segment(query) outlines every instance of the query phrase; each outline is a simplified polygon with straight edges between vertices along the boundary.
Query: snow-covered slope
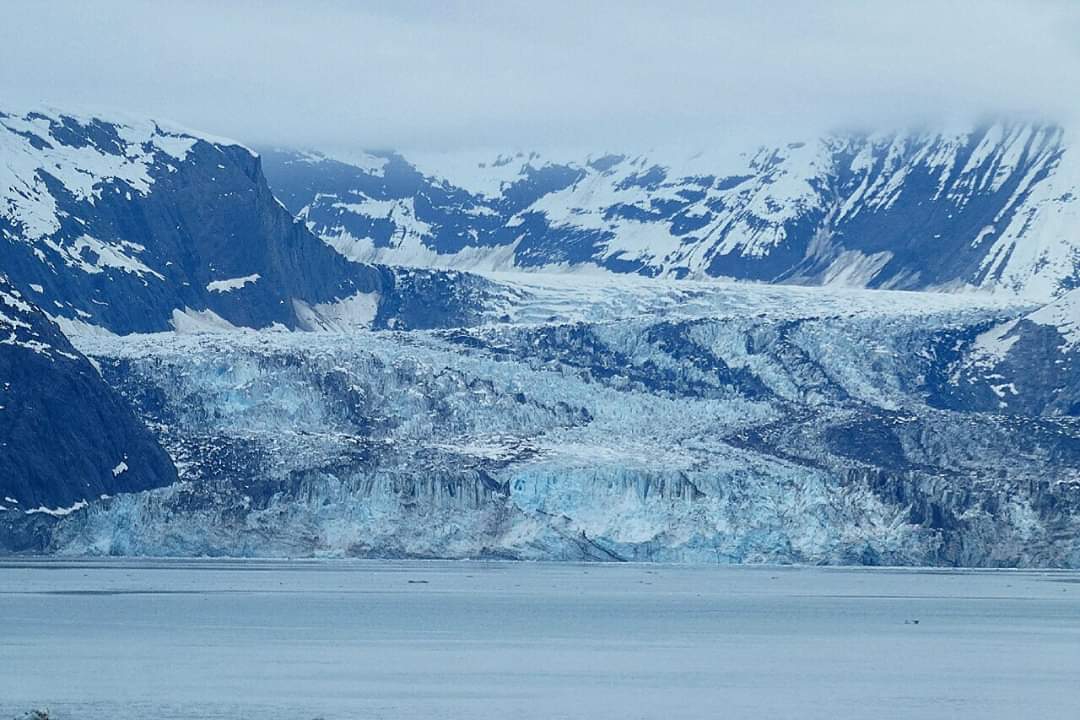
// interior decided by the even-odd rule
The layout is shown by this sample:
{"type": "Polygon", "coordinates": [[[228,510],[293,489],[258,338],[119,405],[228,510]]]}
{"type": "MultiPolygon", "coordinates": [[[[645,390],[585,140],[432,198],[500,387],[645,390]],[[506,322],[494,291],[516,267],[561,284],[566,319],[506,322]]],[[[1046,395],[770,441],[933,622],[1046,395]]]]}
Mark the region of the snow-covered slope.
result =
{"type": "Polygon", "coordinates": [[[421,326],[462,320],[484,283],[478,279],[425,271],[401,272],[349,262],[312,236],[274,198],[263,177],[258,156],[242,145],[148,120],[105,118],[50,111],[0,115],[0,265],[13,284],[53,316],[119,333],[224,326],[315,328],[342,324],[421,326]]]}
{"type": "MultiPolygon", "coordinates": [[[[0,274],[0,509],[21,515],[60,514],[107,494],[136,491],[173,483],[177,476],[170,459],[127,405],[102,379],[90,362],[78,352],[51,321],[0,274]]],[[[0,548],[6,544],[5,532],[0,532],[0,548]]]]}
{"type": "Polygon", "coordinates": [[[594,268],[669,277],[722,276],[763,281],[913,289],[952,289],[970,286],[1019,292],[1046,300],[1080,282],[1080,155],[1061,127],[1000,123],[956,131],[833,135],[766,147],[727,145],[694,152],[665,150],[642,154],[594,155],[571,160],[545,158],[534,153],[495,156],[484,161],[471,156],[404,157],[394,154],[356,154],[340,159],[312,153],[268,150],[263,155],[274,192],[323,239],[346,256],[361,260],[478,270],[594,268]]]}
{"type": "Polygon", "coordinates": [[[1080,416],[1080,288],[1030,313],[995,325],[978,334],[973,340],[965,363],[958,369],[954,380],[967,402],[977,402],[979,406],[1013,412],[1052,413],[1080,416]]]}

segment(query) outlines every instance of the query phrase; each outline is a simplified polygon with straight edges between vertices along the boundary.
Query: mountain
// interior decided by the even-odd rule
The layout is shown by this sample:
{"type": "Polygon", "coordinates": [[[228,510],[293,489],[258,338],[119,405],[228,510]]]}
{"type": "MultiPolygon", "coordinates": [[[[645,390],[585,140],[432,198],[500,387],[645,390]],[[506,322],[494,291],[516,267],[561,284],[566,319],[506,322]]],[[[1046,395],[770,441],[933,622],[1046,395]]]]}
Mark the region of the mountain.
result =
{"type": "Polygon", "coordinates": [[[601,268],[608,271],[667,277],[724,277],[759,281],[902,289],[977,288],[1021,293],[1046,300],[1080,283],[1080,161],[1063,127],[1000,123],[954,131],[831,135],[769,146],[742,145],[729,139],[706,151],[615,154],[549,159],[536,153],[496,155],[485,160],[463,155],[407,157],[396,153],[336,155],[267,149],[263,159],[272,188],[311,230],[350,259],[478,270],[601,268]]]}
{"type": "Polygon", "coordinates": [[[346,324],[408,327],[465,321],[475,295],[485,292],[481,279],[423,270],[400,271],[350,262],[311,235],[274,197],[263,178],[259,156],[238,144],[151,120],[111,118],[52,111],[0,115],[0,266],[14,285],[63,322],[87,324],[122,333],[221,326],[312,328],[346,324]]]}
{"type": "MultiPolygon", "coordinates": [[[[178,477],[169,457],[123,399],[107,385],[88,359],[76,350],[55,325],[0,274],[0,508],[35,515],[63,515],[103,496],[142,490],[172,484],[178,477]]],[[[0,532],[0,546],[6,544],[0,532]]]]}
{"type": "Polygon", "coordinates": [[[350,556],[1080,567],[1080,413],[1074,162],[1060,128],[1001,125],[952,134],[850,135],[729,152],[548,159],[516,154],[485,163],[465,157],[264,152],[160,122],[49,112],[0,115],[0,310],[2,491],[12,493],[0,514],[0,547],[66,554],[350,556]]]}

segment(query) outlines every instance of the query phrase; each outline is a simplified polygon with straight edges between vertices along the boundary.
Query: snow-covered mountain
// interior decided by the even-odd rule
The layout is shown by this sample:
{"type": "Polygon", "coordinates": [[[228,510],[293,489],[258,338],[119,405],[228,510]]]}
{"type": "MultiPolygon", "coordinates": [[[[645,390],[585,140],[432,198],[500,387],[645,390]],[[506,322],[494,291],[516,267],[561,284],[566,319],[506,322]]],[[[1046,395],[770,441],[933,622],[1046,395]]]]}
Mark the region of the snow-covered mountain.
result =
{"type": "Polygon", "coordinates": [[[595,155],[571,159],[519,153],[483,158],[450,155],[409,157],[391,153],[336,156],[281,150],[264,151],[264,163],[273,189],[310,229],[347,257],[360,260],[476,270],[602,268],[610,271],[679,278],[709,276],[780,282],[908,289],[955,289],[967,287],[1010,291],[1048,299],[1080,283],[1080,153],[1060,126],[998,123],[955,131],[832,135],[770,146],[743,145],[728,139],[707,150],[595,155]]]}
{"type": "MultiPolygon", "coordinates": [[[[419,327],[470,323],[491,283],[458,273],[368,266],[346,260],[313,236],[273,197],[262,176],[258,156],[239,144],[137,117],[118,119],[50,111],[0,115],[0,383],[0,509],[26,513],[36,528],[45,516],[109,495],[171,484],[178,477],[172,462],[143,424],[61,332],[197,331],[238,326],[319,329],[379,326],[419,327]]],[[[23,528],[12,537],[36,538],[36,530],[23,528]]]]}
{"type": "Polygon", "coordinates": [[[58,553],[406,556],[1080,566],[1080,324],[1075,157],[1059,128],[1000,125],[956,133],[832,137],[753,150],[561,160],[514,155],[495,160],[367,154],[341,158],[282,150],[257,155],[243,146],[163,123],[51,112],[0,114],[0,329],[0,497],[0,547],[58,553]],[[969,292],[898,292],[914,288],[969,292]]]}
{"type": "Polygon", "coordinates": [[[420,326],[447,321],[462,322],[484,284],[480,279],[422,271],[402,272],[350,262],[313,237],[274,197],[265,183],[258,155],[239,144],[154,121],[39,111],[17,115],[0,112],[0,266],[14,285],[62,322],[94,325],[119,333],[232,325],[251,327],[317,328],[344,324],[420,326]]]}
{"type": "MultiPolygon", "coordinates": [[[[147,489],[173,483],[177,476],[171,460],[127,404],[101,377],[91,364],[47,317],[0,274],[0,508],[35,516],[64,514],[102,496],[147,489]]],[[[5,545],[4,531],[0,531],[0,548],[5,545]]]]}

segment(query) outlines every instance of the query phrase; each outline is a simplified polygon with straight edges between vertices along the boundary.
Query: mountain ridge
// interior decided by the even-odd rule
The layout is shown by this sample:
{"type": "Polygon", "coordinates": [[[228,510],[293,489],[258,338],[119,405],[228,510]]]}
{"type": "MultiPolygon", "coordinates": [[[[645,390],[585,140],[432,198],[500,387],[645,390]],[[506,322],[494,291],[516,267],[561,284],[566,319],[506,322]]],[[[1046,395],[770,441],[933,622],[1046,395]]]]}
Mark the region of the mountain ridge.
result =
{"type": "Polygon", "coordinates": [[[404,327],[467,317],[470,298],[485,291],[483,281],[416,269],[406,271],[352,262],[313,237],[275,198],[265,182],[259,156],[244,146],[147,121],[115,122],[102,118],[33,112],[23,116],[0,114],[0,154],[7,159],[0,173],[0,262],[11,282],[70,327],[85,323],[118,333],[159,331],[200,325],[307,328],[350,322],[362,326],[393,323],[404,327]]]}
{"type": "Polygon", "coordinates": [[[585,269],[668,277],[723,277],[759,281],[933,290],[980,289],[1021,293],[1046,301],[1080,283],[1080,164],[1065,129],[1054,125],[996,123],[962,131],[838,134],[774,146],[725,149],[670,157],[610,154],[575,160],[547,160],[534,152],[502,155],[489,162],[446,155],[413,161],[399,153],[328,155],[263,148],[267,177],[284,202],[328,243],[352,259],[484,271],[514,269],[555,271],[585,269]]]}

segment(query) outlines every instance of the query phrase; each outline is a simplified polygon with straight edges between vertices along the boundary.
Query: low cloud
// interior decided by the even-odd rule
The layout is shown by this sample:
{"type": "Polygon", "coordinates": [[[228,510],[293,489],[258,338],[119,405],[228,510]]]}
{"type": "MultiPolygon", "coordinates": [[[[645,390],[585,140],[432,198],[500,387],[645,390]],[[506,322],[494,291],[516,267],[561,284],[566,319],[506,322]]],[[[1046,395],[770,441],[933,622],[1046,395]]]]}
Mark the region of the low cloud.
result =
{"type": "Polygon", "coordinates": [[[146,113],[255,143],[444,150],[483,147],[583,146],[601,148],[707,142],[723,134],[756,132],[808,133],[839,125],[881,127],[966,120],[982,115],[1016,115],[1072,122],[1080,111],[1075,85],[1080,73],[1080,4],[1069,2],[674,2],[427,2],[357,3],[343,2],[269,3],[241,2],[33,2],[7,4],[0,34],[0,103],[94,106],[146,113]]]}

